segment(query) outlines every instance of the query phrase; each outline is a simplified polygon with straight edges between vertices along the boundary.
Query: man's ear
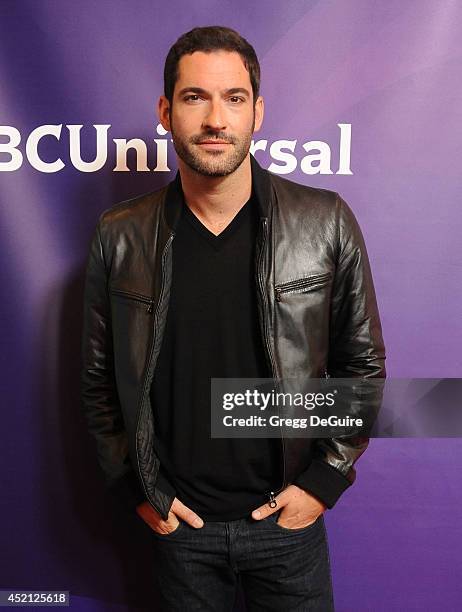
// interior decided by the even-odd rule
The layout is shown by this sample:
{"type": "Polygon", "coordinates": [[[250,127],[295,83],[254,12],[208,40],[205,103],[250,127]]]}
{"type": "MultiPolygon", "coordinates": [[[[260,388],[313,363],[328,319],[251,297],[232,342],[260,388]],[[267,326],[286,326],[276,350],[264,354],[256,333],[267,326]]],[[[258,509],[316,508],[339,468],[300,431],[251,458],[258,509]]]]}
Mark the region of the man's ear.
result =
{"type": "Polygon", "coordinates": [[[158,102],[157,109],[159,120],[163,128],[168,131],[171,131],[170,120],[170,104],[167,98],[163,95],[161,95],[158,102]]]}
{"type": "Polygon", "coordinates": [[[260,131],[259,130],[262,124],[264,115],[264,101],[262,97],[263,96],[259,96],[256,101],[255,104],[255,121],[254,132],[260,131]]]}

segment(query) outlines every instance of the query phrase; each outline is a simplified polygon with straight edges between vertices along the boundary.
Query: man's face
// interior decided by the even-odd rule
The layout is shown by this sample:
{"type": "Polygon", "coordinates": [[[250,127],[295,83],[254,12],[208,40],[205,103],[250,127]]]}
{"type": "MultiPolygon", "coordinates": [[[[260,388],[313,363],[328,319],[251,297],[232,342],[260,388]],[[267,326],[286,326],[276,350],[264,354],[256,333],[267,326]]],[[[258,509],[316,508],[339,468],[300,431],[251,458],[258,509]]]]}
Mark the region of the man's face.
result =
{"type": "Polygon", "coordinates": [[[193,170],[201,175],[218,177],[231,174],[239,167],[248,154],[253,132],[259,130],[263,117],[263,101],[260,96],[254,106],[250,78],[239,53],[219,50],[208,53],[198,52],[184,56],[180,59],[178,67],[178,78],[174,90],[172,108],[163,95],[159,102],[159,115],[164,128],[171,131],[175,149],[180,159],[193,170]]]}

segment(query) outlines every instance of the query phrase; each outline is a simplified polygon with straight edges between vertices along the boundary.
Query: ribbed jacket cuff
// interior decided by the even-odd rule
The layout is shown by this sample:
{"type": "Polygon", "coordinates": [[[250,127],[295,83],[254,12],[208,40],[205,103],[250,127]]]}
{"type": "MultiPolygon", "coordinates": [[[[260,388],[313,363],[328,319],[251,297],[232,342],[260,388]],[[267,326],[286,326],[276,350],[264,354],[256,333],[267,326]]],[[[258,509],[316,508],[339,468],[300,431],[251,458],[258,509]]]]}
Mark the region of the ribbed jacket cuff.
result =
{"type": "Polygon", "coordinates": [[[329,508],[333,507],[343,493],[352,483],[337,470],[321,460],[312,460],[312,464],[293,481],[294,484],[314,495],[329,508]]]}

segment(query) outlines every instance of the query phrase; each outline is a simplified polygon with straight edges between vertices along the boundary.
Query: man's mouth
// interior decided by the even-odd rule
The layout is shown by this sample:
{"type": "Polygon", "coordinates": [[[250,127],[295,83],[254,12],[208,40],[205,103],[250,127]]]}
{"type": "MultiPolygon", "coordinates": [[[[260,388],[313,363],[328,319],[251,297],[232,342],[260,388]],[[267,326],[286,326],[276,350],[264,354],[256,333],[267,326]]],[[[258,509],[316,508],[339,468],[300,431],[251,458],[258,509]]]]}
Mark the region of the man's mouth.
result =
{"type": "Polygon", "coordinates": [[[199,142],[198,144],[203,145],[224,145],[231,144],[227,141],[220,140],[214,139],[207,139],[209,140],[204,140],[199,142]]]}
{"type": "Polygon", "coordinates": [[[232,144],[228,141],[221,140],[215,139],[206,139],[198,142],[198,147],[204,151],[214,152],[221,153],[225,151],[225,149],[232,144]]]}

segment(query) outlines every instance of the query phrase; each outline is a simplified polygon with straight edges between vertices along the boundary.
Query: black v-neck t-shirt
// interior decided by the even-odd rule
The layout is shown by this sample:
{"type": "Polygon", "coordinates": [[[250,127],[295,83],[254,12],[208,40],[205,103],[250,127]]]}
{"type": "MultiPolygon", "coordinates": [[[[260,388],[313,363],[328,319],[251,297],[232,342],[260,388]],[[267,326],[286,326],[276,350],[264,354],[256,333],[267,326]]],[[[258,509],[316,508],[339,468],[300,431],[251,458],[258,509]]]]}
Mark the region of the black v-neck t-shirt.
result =
{"type": "Polygon", "coordinates": [[[282,475],[281,442],[276,438],[228,439],[210,438],[210,381],[212,377],[255,378],[271,376],[266,363],[257,313],[255,274],[255,242],[258,225],[256,201],[252,196],[217,237],[208,230],[184,202],[173,244],[173,263],[171,293],[164,335],[151,389],[151,396],[154,419],[156,451],[160,459],[162,474],[175,489],[177,498],[196,512],[205,520],[219,521],[239,519],[249,515],[253,509],[268,501],[268,492],[280,487],[282,475]]]}

